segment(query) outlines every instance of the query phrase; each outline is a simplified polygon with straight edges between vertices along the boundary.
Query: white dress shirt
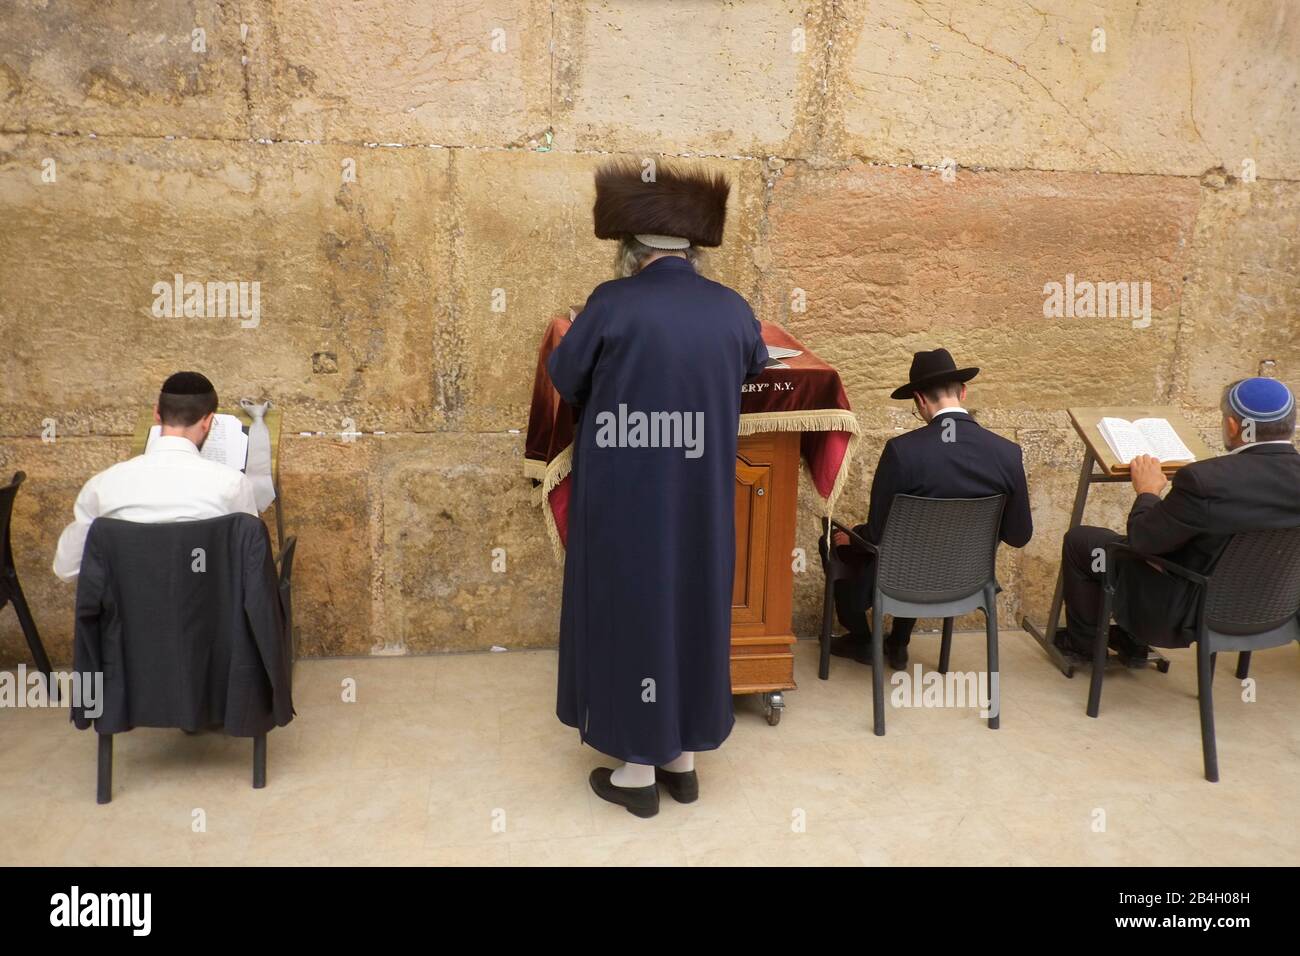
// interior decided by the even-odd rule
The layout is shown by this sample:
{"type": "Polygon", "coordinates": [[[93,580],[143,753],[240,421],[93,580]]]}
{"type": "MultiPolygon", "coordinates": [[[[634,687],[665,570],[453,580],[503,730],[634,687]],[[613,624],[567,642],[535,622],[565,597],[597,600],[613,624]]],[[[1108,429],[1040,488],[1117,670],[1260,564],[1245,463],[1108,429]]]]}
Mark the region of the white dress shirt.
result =
{"type": "Polygon", "coordinates": [[[74,504],[74,520],[61,533],[53,565],[54,574],[68,582],[78,577],[85,541],[92,521],[99,516],[148,523],[200,520],[240,512],[257,515],[252,483],[240,470],[202,458],[194,444],[185,437],[159,435],[149,443],[146,453],[117,464],[93,476],[83,487],[74,504]]]}

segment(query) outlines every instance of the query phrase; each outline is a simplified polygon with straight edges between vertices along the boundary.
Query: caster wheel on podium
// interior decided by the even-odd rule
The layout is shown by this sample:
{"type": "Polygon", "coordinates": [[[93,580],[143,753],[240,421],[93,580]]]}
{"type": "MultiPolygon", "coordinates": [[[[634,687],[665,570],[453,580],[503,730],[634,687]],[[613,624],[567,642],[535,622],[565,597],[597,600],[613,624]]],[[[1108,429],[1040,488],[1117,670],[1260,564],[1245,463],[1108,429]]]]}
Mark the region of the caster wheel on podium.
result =
{"type": "Polygon", "coordinates": [[[766,720],[771,727],[779,724],[785,705],[783,695],[779,692],[766,692],[763,696],[766,720]]]}

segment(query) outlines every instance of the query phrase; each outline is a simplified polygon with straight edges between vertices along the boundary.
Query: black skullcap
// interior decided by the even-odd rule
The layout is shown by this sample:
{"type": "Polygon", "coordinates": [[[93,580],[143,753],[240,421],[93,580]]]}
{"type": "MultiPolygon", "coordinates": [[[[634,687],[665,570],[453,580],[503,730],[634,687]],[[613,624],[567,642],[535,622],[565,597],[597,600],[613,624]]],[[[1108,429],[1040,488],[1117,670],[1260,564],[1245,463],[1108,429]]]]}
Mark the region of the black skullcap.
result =
{"type": "Polygon", "coordinates": [[[215,393],[215,389],[210,380],[200,373],[191,371],[182,371],[173,374],[166,379],[161,390],[163,394],[186,395],[204,395],[215,393]]]}

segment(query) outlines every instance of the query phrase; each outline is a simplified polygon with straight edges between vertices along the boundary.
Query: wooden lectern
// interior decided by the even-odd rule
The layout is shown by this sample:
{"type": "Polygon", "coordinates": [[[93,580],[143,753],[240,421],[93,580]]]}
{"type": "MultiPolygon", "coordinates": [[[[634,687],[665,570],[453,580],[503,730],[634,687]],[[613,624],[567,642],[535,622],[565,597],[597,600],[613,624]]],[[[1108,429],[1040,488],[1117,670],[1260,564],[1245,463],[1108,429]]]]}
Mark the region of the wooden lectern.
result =
{"type": "MultiPolygon", "coordinates": [[[[1067,409],[1071,422],[1084,444],[1084,455],[1069,525],[1071,529],[1081,524],[1089,489],[1095,483],[1126,483],[1130,480],[1129,467],[1119,461],[1098,429],[1099,421],[1106,416],[1131,421],[1144,418],[1165,418],[1199,461],[1217,456],[1183,418],[1177,409],[1170,407],[1094,407],[1067,409]]],[[[1021,626],[1034,637],[1057,668],[1067,677],[1073,677],[1075,663],[1058,648],[1054,642],[1062,613],[1064,579],[1063,568],[1058,568],[1053,598],[1045,626],[1041,629],[1032,623],[1027,616],[1022,619],[1021,626]]],[[[1166,462],[1161,466],[1166,475],[1173,475],[1185,462],[1166,462]]],[[[1157,655],[1154,661],[1165,671],[1169,663],[1157,655]]]]}
{"type": "Polygon", "coordinates": [[[733,694],[763,693],[768,722],[777,725],[784,704],[783,691],[795,689],[792,621],[793,553],[795,536],[801,432],[763,432],[738,439],[735,491],[735,574],[733,586],[730,667],[733,694]]]}

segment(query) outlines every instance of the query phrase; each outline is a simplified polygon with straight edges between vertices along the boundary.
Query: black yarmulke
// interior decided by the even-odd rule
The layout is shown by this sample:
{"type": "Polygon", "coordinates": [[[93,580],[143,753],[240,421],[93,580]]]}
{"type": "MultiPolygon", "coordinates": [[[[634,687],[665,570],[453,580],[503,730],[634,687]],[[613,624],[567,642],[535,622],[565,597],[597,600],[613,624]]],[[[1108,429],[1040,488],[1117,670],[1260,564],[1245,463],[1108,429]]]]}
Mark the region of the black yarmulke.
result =
{"type": "Polygon", "coordinates": [[[188,395],[204,395],[216,392],[211,381],[199,372],[183,371],[172,374],[164,383],[161,390],[163,394],[188,395]]]}

